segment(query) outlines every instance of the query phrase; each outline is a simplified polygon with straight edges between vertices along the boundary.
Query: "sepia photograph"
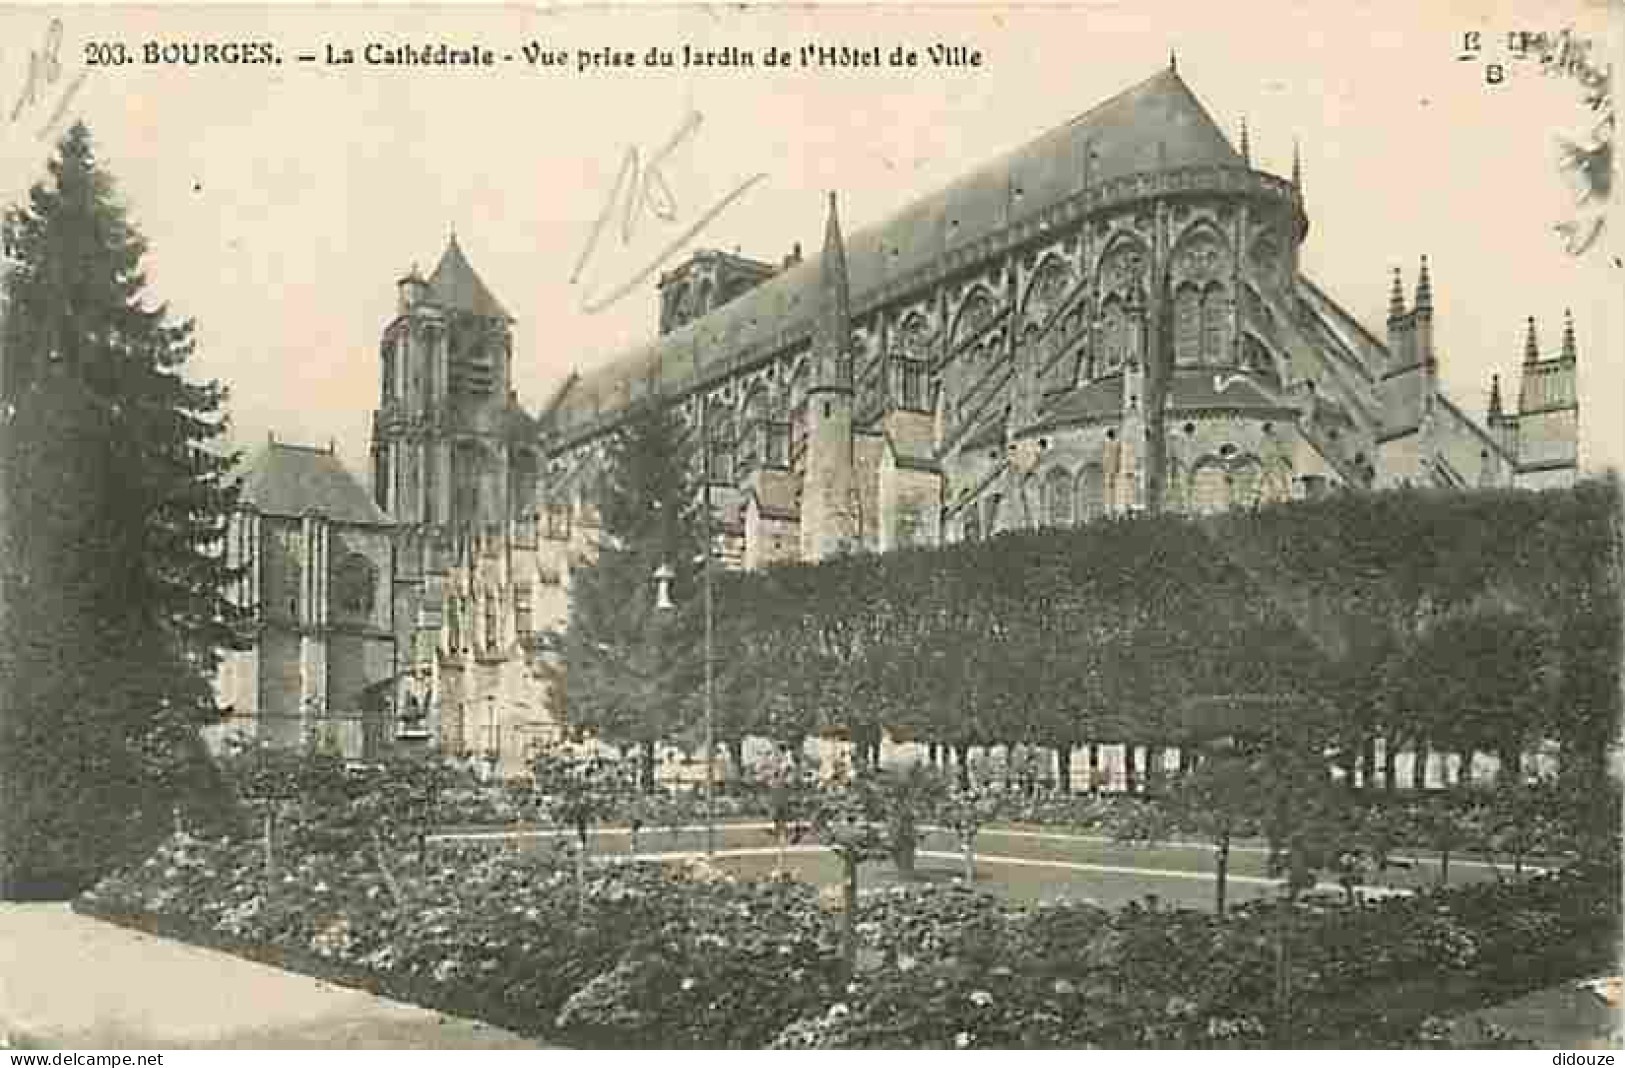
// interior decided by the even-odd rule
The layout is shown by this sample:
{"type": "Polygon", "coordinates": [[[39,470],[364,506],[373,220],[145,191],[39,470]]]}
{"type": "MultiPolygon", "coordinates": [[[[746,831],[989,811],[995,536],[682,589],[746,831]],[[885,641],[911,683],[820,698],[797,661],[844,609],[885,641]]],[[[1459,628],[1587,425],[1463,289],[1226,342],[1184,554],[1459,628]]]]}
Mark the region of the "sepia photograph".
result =
{"type": "Polygon", "coordinates": [[[157,1064],[183,1050],[1123,1050],[1181,1057],[1239,1050],[1527,1050],[1579,1065],[1622,1047],[1625,261],[1612,76],[1625,49],[1625,0],[1453,0],[1449,3],[1153,0],[1135,4],[0,5],[0,1044],[13,1064],[157,1064]]]}

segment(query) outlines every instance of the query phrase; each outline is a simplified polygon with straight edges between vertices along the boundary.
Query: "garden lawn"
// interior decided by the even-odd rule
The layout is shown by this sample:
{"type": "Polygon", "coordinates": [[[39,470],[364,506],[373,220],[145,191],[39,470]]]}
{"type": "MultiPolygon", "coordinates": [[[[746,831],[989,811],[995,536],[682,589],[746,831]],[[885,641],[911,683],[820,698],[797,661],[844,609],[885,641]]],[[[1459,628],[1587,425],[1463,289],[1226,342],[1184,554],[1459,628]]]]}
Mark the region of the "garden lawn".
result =
{"type": "MultiPolygon", "coordinates": [[[[1049,830],[989,828],[977,838],[977,887],[1021,903],[1057,899],[1090,901],[1109,908],[1154,895],[1168,906],[1211,909],[1214,901],[1215,858],[1211,846],[1198,842],[1137,844],[1049,830]]],[[[741,876],[764,876],[777,866],[776,841],[769,825],[736,822],[717,825],[716,838],[720,865],[741,876]]],[[[1275,896],[1279,885],[1267,872],[1267,854],[1262,844],[1248,843],[1232,847],[1226,898],[1232,903],[1275,896]]],[[[705,835],[702,827],[677,830],[643,830],[637,840],[639,858],[678,860],[704,851],[705,835]]],[[[946,832],[927,833],[917,867],[919,875],[930,881],[950,881],[963,871],[957,842],[946,832]]],[[[840,867],[834,856],[817,847],[801,847],[788,853],[786,867],[798,877],[821,887],[839,885],[840,867]]],[[[1440,868],[1437,856],[1402,856],[1409,868],[1391,868],[1375,882],[1404,890],[1439,883],[1440,868]]],[[[472,836],[479,841],[517,846],[522,852],[546,852],[573,840],[561,832],[528,831],[516,836],[487,831],[472,836]]],[[[593,853],[598,859],[627,858],[632,838],[625,828],[600,828],[590,833],[593,853]]],[[[1496,878],[1497,869],[1475,856],[1451,857],[1449,884],[1458,885],[1496,878]]],[[[862,877],[866,886],[889,885],[899,881],[890,863],[865,864],[862,877]]],[[[1501,866],[1500,876],[1511,879],[1510,865],[1501,866]]],[[[1332,875],[1322,874],[1323,883],[1333,883],[1332,875]]]]}

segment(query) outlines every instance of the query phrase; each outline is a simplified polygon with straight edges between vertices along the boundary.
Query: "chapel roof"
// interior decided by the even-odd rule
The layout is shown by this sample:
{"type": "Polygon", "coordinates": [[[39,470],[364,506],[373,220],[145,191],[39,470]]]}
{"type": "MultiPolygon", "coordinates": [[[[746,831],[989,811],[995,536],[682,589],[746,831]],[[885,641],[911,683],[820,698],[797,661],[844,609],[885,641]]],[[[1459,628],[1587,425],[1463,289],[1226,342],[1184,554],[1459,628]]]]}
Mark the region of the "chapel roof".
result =
{"type": "Polygon", "coordinates": [[[241,501],[265,515],[296,518],[309,514],[320,514],[333,521],[371,525],[388,525],[392,520],[374,502],[368,493],[331,450],[283,443],[273,439],[250,460],[243,481],[241,501]]]}
{"type": "MultiPolygon", "coordinates": [[[[1090,184],[1138,173],[1198,165],[1245,167],[1246,163],[1176,71],[1168,67],[1029,142],[989,162],[877,224],[857,231],[844,242],[853,306],[887,282],[934,262],[949,252],[1003,230],[1064,201],[1090,184]]],[[[816,257],[791,266],[709,314],[581,375],[554,408],[555,428],[568,435],[658,386],[664,392],[678,392],[753,343],[765,344],[809,330],[818,307],[819,263],[816,257]]]]}

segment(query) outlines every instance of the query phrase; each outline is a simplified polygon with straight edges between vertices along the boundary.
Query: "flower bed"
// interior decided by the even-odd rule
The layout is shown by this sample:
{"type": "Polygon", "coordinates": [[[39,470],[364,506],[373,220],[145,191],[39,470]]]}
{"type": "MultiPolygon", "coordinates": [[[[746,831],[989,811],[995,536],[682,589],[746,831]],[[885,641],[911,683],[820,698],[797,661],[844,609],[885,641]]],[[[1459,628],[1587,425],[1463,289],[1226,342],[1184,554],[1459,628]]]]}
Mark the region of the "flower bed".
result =
{"type": "Polygon", "coordinates": [[[1248,905],[1222,917],[1196,912],[1063,904],[1023,909],[958,886],[897,886],[859,898],[859,974],[843,983],[835,918],[810,887],[786,880],[737,880],[702,866],[593,865],[580,886],[572,865],[479,847],[440,853],[424,868],[410,854],[289,854],[268,879],[261,844],[177,837],[144,864],[106,879],[77,902],[86,913],[566,1044],[601,1047],[807,1048],[1409,1046],[1437,1033],[1437,1019],[1610,965],[1619,936],[1618,867],[1577,866],[1523,883],[1485,883],[1352,907],[1248,905]]]}

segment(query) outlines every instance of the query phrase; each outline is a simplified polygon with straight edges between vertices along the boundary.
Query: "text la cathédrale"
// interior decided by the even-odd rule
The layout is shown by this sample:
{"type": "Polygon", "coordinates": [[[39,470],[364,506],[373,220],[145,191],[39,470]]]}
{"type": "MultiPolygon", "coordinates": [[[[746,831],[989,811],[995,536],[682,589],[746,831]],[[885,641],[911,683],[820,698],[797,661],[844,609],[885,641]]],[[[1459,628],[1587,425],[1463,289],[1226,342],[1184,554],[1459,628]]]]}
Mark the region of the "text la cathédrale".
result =
{"type": "MultiPolygon", "coordinates": [[[[476,45],[460,47],[444,43],[406,44],[385,44],[373,42],[362,48],[361,61],[367,65],[432,66],[495,66],[495,56],[491,49],[476,45]]],[[[325,63],[329,65],[343,65],[356,63],[355,49],[327,44],[325,48],[325,63]]]]}

